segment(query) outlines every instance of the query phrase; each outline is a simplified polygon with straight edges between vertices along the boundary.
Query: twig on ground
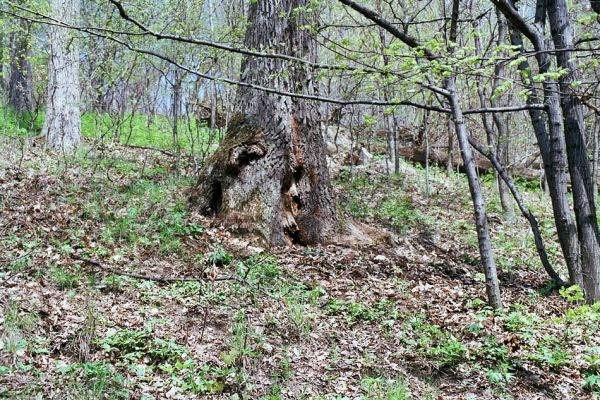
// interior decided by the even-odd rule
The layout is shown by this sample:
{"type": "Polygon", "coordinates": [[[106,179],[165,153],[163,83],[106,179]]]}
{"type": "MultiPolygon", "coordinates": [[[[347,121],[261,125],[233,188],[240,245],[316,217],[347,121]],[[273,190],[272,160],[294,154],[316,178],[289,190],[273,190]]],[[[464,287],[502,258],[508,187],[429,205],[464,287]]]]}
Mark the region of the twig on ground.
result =
{"type": "MultiPolygon", "coordinates": [[[[97,260],[82,257],[72,254],[72,258],[94,266],[106,272],[113,274],[132,278],[136,279],[167,283],[172,282],[187,282],[200,281],[203,279],[197,278],[177,277],[173,277],[151,276],[110,269],[101,262],[97,260]]],[[[230,276],[225,277],[206,278],[207,281],[220,281],[237,280],[237,278],[230,276]]]]}
{"type": "Polygon", "coordinates": [[[31,251],[28,252],[15,258],[8,259],[4,259],[0,258],[0,264],[6,264],[14,262],[24,258],[28,256],[33,252],[31,251]]]}

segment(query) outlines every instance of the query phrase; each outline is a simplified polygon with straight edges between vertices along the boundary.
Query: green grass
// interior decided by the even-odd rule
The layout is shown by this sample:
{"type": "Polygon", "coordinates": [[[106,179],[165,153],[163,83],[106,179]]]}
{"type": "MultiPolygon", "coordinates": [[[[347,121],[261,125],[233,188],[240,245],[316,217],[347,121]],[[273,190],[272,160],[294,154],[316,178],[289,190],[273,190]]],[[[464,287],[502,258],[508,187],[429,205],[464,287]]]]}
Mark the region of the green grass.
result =
{"type": "MultiPolygon", "coordinates": [[[[178,148],[188,152],[192,150],[197,153],[205,152],[214,149],[223,133],[222,130],[211,130],[204,124],[198,125],[194,119],[188,121],[182,118],[178,124],[178,142],[174,143],[172,133],[172,122],[169,117],[158,115],[151,118],[141,114],[128,114],[119,119],[107,113],[85,112],[81,117],[82,136],[91,139],[97,139],[106,144],[115,141],[132,145],[151,147],[172,151],[178,148]]],[[[24,113],[18,114],[9,108],[0,107],[0,136],[32,136],[40,133],[44,122],[45,114],[42,110],[37,114],[24,113]]]]}

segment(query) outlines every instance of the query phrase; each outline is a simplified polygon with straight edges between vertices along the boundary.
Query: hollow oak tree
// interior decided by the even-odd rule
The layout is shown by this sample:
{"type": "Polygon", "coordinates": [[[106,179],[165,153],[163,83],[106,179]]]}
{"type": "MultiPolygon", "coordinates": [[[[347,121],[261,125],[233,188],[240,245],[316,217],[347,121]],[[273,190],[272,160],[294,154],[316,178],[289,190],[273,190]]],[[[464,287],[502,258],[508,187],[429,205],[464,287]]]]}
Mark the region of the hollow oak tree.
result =
{"type": "MultiPolygon", "coordinates": [[[[224,139],[216,153],[210,157],[201,172],[191,197],[191,203],[203,213],[219,216],[226,225],[238,227],[256,234],[271,246],[291,243],[312,244],[320,242],[338,230],[339,222],[327,168],[324,141],[317,118],[318,114],[316,106],[308,101],[281,96],[245,87],[239,89],[237,101],[239,113],[232,121],[224,139]]],[[[245,35],[245,47],[268,53],[280,53],[315,61],[317,46],[303,27],[309,23],[307,15],[301,9],[310,3],[306,0],[258,0],[250,5],[248,19],[250,24],[245,35]]],[[[304,67],[275,58],[247,56],[242,63],[242,81],[253,85],[271,87],[281,91],[315,93],[313,74],[304,67]]]]}

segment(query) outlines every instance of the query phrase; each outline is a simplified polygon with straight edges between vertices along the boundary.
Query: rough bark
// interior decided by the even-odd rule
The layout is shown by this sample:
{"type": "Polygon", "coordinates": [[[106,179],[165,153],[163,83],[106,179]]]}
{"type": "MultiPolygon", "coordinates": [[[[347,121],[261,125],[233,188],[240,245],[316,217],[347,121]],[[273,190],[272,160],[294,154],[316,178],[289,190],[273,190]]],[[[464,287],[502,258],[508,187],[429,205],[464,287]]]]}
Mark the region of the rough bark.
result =
{"type": "Polygon", "coordinates": [[[555,48],[563,50],[556,53],[557,66],[562,68],[567,72],[559,78],[560,92],[560,104],[563,114],[569,171],[571,178],[574,205],[580,245],[584,290],[588,301],[593,302],[600,300],[600,237],[597,223],[591,171],[587,154],[582,106],[579,97],[572,91],[572,85],[577,79],[577,69],[572,59],[574,44],[568,13],[568,8],[565,0],[547,0],[547,6],[548,20],[555,48]]]}
{"type": "Polygon", "coordinates": [[[32,95],[33,91],[32,74],[32,67],[29,60],[31,51],[30,42],[30,24],[23,20],[17,21],[18,30],[11,34],[12,39],[10,49],[10,75],[8,87],[8,105],[14,109],[17,113],[27,112],[31,112],[33,108],[32,95]]]}
{"type": "MultiPolygon", "coordinates": [[[[556,97],[556,86],[547,80],[544,84],[544,100],[548,107],[548,118],[550,118],[549,131],[546,123],[547,119],[542,110],[528,109],[531,124],[535,134],[542,159],[547,185],[553,208],[553,214],[559,242],[568,268],[570,283],[582,286],[581,265],[579,253],[579,244],[576,226],[571,213],[568,197],[568,185],[566,171],[566,154],[564,136],[561,120],[561,115],[556,97]]],[[[540,104],[539,92],[533,83],[533,75],[531,66],[525,58],[518,66],[522,75],[523,83],[530,93],[527,99],[527,104],[540,104]]],[[[521,31],[513,24],[509,24],[511,45],[520,47],[521,52],[525,52],[521,31]]],[[[540,73],[548,72],[550,65],[548,57],[541,53],[537,58],[540,73]]]]}
{"type": "MultiPolygon", "coordinates": [[[[80,102],[79,52],[77,40],[69,30],[55,26],[49,26],[49,47],[50,53],[48,71],[48,96],[46,108],[46,116],[42,132],[45,137],[48,148],[58,151],[66,152],[71,151],[78,145],[81,139],[80,102]]],[[[53,17],[67,23],[77,23],[80,11],[79,0],[52,0],[51,4],[53,17]]]]}
{"type": "Polygon", "coordinates": [[[598,181],[597,183],[598,175],[598,169],[600,150],[599,140],[600,132],[600,116],[597,115],[595,119],[592,137],[593,138],[592,163],[592,170],[593,192],[596,197],[598,193],[598,181]]]}
{"type": "Polygon", "coordinates": [[[453,142],[454,135],[452,131],[453,130],[452,121],[449,117],[447,122],[448,128],[448,134],[447,157],[447,164],[446,162],[447,173],[449,174],[452,172],[453,168],[454,146],[454,140],[453,142]]]}
{"type": "MultiPolygon", "coordinates": [[[[207,164],[202,170],[191,196],[191,204],[203,213],[219,216],[227,224],[259,235],[269,245],[279,245],[292,243],[311,244],[319,243],[337,231],[339,223],[327,169],[324,140],[316,117],[317,110],[315,105],[307,101],[265,93],[241,87],[238,93],[238,109],[245,110],[231,121],[226,135],[217,152],[207,160],[207,164]]],[[[245,47],[270,52],[282,53],[314,60],[316,56],[315,44],[301,27],[307,23],[306,16],[293,10],[308,4],[308,0],[259,0],[249,6],[250,25],[245,36],[245,47]]],[[[314,94],[313,77],[304,69],[277,59],[247,57],[242,64],[242,81],[289,91],[301,91],[314,94]]]]}

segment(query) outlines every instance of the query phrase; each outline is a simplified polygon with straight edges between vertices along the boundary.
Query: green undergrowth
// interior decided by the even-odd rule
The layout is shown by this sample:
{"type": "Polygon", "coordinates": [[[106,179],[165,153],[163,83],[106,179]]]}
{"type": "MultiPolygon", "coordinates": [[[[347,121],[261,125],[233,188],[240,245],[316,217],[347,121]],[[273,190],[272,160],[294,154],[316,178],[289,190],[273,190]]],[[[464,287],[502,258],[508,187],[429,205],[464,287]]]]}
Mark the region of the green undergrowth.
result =
{"type": "MultiPolygon", "coordinates": [[[[223,134],[222,130],[212,130],[206,127],[206,123],[198,123],[193,119],[179,121],[179,129],[177,141],[173,139],[172,122],[168,117],[160,115],[152,117],[136,114],[130,114],[120,117],[116,117],[106,113],[86,112],[81,115],[81,123],[82,133],[84,137],[105,143],[118,142],[132,145],[150,147],[173,151],[179,149],[188,152],[192,150],[196,153],[201,153],[214,150],[223,134]]],[[[41,132],[45,116],[44,111],[17,114],[12,109],[5,107],[0,107],[0,133],[4,136],[17,136],[24,137],[37,135],[41,132]]]]}
{"type": "MultiPolygon", "coordinates": [[[[10,250],[0,267],[1,279],[10,278],[20,293],[1,304],[3,327],[0,337],[0,379],[18,382],[25,376],[30,386],[0,388],[0,398],[36,398],[45,384],[64,389],[63,398],[143,398],[146,388],[182,398],[221,396],[242,398],[285,399],[306,371],[326,365],[324,383],[338,387],[343,369],[354,367],[356,399],[435,399],[454,376],[476,376],[495,398],[508,398],[525,366],[533,366],[543,378],[568,375],[588,393],[600,392],[600,304],[584,305],[580,288],[565,289],[550,299],[556,307],[550,316],[537,307],[545,299],[536,289],[507,294],[512,302],[502,311],[490,310],[481,299],[449,298],[443,315],[434,315],[440,306],[416,295],[416,286],[434,286],[423,277],[423,282],[374,273],[365,279],[346,274],[351,267],[323,249],[305,249],[316,267],[305,275],[285,256],[263,252],[248,256],[233,251],[225,232],[196,217],[185,201],[185,192],[195,180],[174,172],[161,158],[144,165],[131,153],[78,154],[71,160],[36,166],[37,174],[47,173],[57,180],[42,181],[42,192],[24,191],[4,200],[12,213],[15,198],[23,198],[24,210],[35,210],[0,238],[0,248],[10,250]],[[199,278],[185,281],[155,281],[122,276],[119,270],[149,275],[181,276],[199,278]],[[40,213],[24,194],[43,197],[58,216],[40,213]],[[429,370],[432,389],[422,390],[423,381],[406,371],[429,370]],[[75,253],[104,262],[104,270],[70,258],[75,253]],[[392,285],[396,293],[372,290],[370,277],[392,285]],[[385,357],[403,368],[403,373],[381,367],[385,357]],[[318,351],[321,358],[311,366],[303,363],[318,351]],[[36,302],[40,292],[45,295],[43,306],[36,302]]],[[[459,175],[442,180],[444,171],[433,170],[429,197],[423,197],[423,171],[404,165],[404,173],[390,178],[344,173],[339,178],[342,208],[355,217],[385,227],[410,240],[426,240],[461,251],[457,261],[478,272],[478,260],[466,185],[459,175]]],[[[498,219],[501,213],[491,187],[486,187],[497,262],[502,271],[517,273],[528,267],[539,269],[528,230],[498,219]]],[[[553,237],[546,206],[537,204],[545,237],[553,237]]],[[[371,274],[372,262],[351,266],[371,274]]],[[[385,265],[395,272],[404,272],[401,265],[385,265]]],[[[539,193],[525,193],[532,205],[539,193]]],[[[358,256],[370,261],[372,254],[356,252],[358,256]]],[[[418,259],[410,268],[424,268],[418,259]]],[[[323,399],[345,398],[329,393],[323,399]]],[[[320,398],[312,393],[300,398],[320,398]]]]}

